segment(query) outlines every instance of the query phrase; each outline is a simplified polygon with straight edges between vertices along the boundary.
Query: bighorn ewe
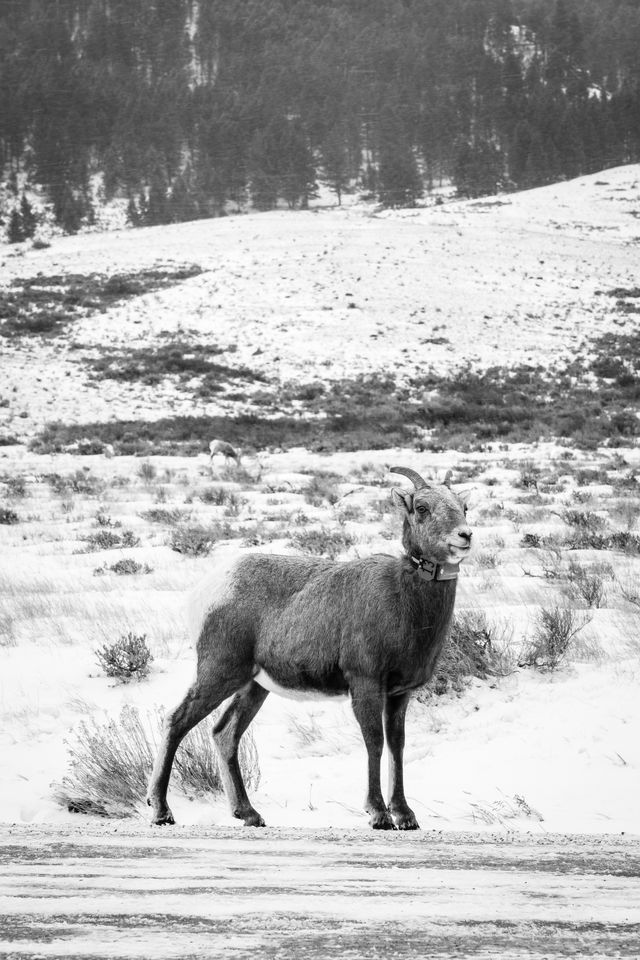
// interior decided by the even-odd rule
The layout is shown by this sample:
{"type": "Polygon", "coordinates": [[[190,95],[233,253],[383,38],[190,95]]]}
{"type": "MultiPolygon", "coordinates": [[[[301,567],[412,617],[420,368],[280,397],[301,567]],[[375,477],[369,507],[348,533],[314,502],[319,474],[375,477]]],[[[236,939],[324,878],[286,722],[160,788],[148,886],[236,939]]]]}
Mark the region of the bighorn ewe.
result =
{"type": "Polygon", "coordinates": [[[368,788],[365,804],[373,829],[418,829],[417,819],[405,800],[402,765],[405,715],[411,692],[430,678],[447,635],[453,611],[459,563],[468,555],[472,534],[466,522],[466,505],[449,487],[449,474],[442,485],[429,483],[412,470],[394,466],[391,471],[408,477],[414,484],[414,492],[393,489],[393,498],[404,514],[402,558],[379,554],[345,563],[309,557],[250,554],[219,563],[201,589],[202,613],[197,630],[197,677],[181,703],[167,715],[147,797],[156,824],[174,823],[166,796],[174,754],[183,736],[226,698],[235,695],[214,727],[222,777],[234,817],[253,827],[265,823],[248,799],[238,763],[238,743],[270,691],[284,694],[349,695],[368,753],[368,788]],[[385,735],[389,753],[389,805],[385,804],[380,785],[380,764],[385,735]]]}
{"type": "Polygon", "coordinates": [[[210,458],[209,458],[211,462],[216,455],[221,455],[228,459],[233,459],[239,464],[240,459],[238,454],[231,444],[225,441],[217,439],[213,439],[209,444],[210,458]]]}

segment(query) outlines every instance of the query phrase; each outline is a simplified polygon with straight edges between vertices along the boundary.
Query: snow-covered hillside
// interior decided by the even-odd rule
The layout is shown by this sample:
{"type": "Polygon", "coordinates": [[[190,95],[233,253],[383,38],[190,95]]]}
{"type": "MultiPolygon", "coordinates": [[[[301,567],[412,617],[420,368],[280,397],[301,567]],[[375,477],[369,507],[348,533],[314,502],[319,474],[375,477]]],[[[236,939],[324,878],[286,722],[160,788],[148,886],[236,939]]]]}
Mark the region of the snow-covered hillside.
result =
{"type": "MultiPolygon", "coordinates": [[[[3,344],[3,391],[11,406],[0,411],[9,428],[26,435],[47,420],[89,421],[195,412],[194,400],[165,382],[149,387],[90,381],[84,358],[103,346],[144,346],[166,334],[192,335],[233,352],[222,356],[225,361],[284,381],[337,380],[363,372],[390,371],[401,381],[432,366],[441,371],[467,363],[483,365],[548,362],[578,354],[591,337],[623,322],[600,291],[637,284],[640,201],[640,166],[631,165],[567,183],[515,194],[413,210],[381,211],[365,206],[292,213],[266,213],[101,235],[93,234],[58,239],[47,251],[4,247],[0,259],[3,284],[34,275],[114,273],[162,264],[198,263],[205,273],[171,289],[149,294],[74,323],[69,337],[19,346],[3,344]]],[[[200,413],[236,413],[245,405],[222,394],[196,407],[200,413]]]]}

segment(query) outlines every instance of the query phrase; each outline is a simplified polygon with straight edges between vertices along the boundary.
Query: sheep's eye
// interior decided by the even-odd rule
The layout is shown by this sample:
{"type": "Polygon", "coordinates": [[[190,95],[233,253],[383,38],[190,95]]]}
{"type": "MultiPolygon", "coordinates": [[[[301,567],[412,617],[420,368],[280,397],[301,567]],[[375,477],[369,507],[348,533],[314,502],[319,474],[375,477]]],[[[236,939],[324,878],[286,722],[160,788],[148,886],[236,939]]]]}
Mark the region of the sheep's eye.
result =
{"type": "Polygon", "coordinates": [[[424,515],[428,513],[428,509],[427,507],[423,505],[419,505],[417,508],[417,512],[422,515],[424,515]]]}

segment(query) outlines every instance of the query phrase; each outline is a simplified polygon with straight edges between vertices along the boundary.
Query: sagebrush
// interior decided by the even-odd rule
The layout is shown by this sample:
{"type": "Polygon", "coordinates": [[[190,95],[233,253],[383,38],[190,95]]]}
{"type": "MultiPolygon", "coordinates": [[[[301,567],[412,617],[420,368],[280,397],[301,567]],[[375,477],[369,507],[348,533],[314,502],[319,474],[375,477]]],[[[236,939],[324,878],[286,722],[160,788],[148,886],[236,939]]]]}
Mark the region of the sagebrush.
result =
{"type": "MultiPolygon", "coordinates": [[[[157,748],[162,717],[161,710],[143,717],[136,706],[124,706],[119,717],[101,723],[94,718],[81,722],[73,742],[68,744],[70,764],[68,772],[61,782],[53,785],[53,794],[55,801],[70,811],[107,817],[130,817],[144,814],[145,795],[157,748]]],[[[189,797],[209,794],[220,795],[223,790],[212,733],[216,717],[216,713],[203,721],[186,736],[178,750],[175,760],[173,786],[189,797]]],[[[259,785],[260,774],[256,749],[251,734],[246,732],[240,744],[239,761],[245,781],[252,790],[259,785]]]]}
{"type": "Polygon", "coordinates": [[[111,644],[106,644],[101,648],[96,650],[96,658],[108,677],[114,678],[122,682],[144,679],[148,675],[153,656],[147,644],[146,636],[134,634],[130,632],[111,644]]]}

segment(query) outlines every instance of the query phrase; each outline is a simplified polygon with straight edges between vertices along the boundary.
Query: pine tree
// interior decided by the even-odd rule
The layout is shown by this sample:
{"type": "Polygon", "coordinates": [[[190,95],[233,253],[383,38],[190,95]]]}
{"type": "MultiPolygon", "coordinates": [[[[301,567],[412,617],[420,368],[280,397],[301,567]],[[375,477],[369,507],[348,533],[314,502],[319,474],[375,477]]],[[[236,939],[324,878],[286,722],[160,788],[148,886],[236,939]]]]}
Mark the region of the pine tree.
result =
{"type": "Polygon", "coordinates": [[[9,243],[18,243],[23,241],[25,237],[22,220],[22,218],[19,211],[14,208],[11,214],[7,231],[7,238],[9,243]]]}
{"type": "Polygon", "coordinates": [[[37,225],[37,220],[32,208],[25,194],[23,193],[20,206],[20,213],[24,235],[25,239],[31,239],[35,233],[37,225]]]}
{"type": "Polygon", "coordinates": [[[69,182],[65,181],[61,187],[57,187],[53,194],[53,205],[56,222],[61,226],[65,233],[74,234],[80,230],[84,218],[88,216],[90,205],[88,199],[82,195],[80,191],[73,188],[69,182]]]}
{"type": "Polygon", "coordinates": [[[337,196],[339,206],[341,205],[342,195],[349,182],[349,162],[346,125],[340,122],[329,130],[322,143],[321,148],[322,169],[325,181],[337,196]]]}
{"type": "Polygon", "coordinates": [[[144,212],[144,223],[149,226],[169,223],[171,219],[166,176],[157,168],[152,177],[147,201],[144,212]]]}
{"type": "Polygon", "coordinates": [[[278,176],[265,132],[258,131],[254,136],[250,145],[248,161],[249,169],[249,185],[252,203],[257,210],[264,211],[276,208],[278,196],[278,176]]]}
{"type": "Polygon", "coordinates": [[[422,183],[419,175],[415,153],[404,128],[400,108],[388,102],[384,107],[381,117],[379,133],[378,197],[383,206],[390,207],[414,206],[416,201],[423,193],[422,183]]]}
{"type": "Polygon", "coordinates": [[[473,143],[465,142],[459,144],[456,156],[453,178],[458,194],[463,197],[476,197],[496,193],[503,176],[501,156],[496,146],[488,141],[480,139],[473,143]]]}

